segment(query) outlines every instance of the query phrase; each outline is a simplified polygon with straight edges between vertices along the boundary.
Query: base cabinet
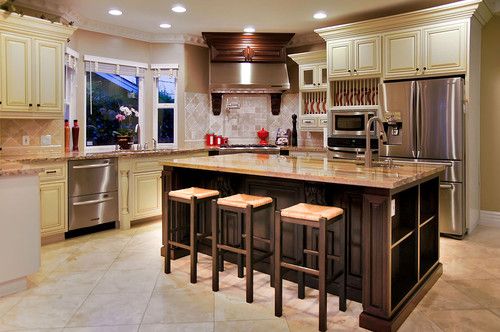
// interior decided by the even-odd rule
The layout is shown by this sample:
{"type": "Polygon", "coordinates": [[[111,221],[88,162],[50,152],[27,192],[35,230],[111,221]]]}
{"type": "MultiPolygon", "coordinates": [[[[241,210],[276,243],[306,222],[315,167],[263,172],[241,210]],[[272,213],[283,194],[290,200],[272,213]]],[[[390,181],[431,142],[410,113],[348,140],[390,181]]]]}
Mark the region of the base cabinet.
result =
{"type": "Polygon", "coordinates": [[[67,196],[66,191],[66,183],[64,182],[42,183],[40,185],[40,189],[41,233],[42,237],[62,233],[64,233],[66,229],[66,212],[67,208],[66,199],[67,196]]]}
{"type": "Polygon", "coordinates": [[[134,174],[133,177],[133,198],[132,219],[141,219],[161,215],[161,171],[159,172],[150,172],[134,174]]]}

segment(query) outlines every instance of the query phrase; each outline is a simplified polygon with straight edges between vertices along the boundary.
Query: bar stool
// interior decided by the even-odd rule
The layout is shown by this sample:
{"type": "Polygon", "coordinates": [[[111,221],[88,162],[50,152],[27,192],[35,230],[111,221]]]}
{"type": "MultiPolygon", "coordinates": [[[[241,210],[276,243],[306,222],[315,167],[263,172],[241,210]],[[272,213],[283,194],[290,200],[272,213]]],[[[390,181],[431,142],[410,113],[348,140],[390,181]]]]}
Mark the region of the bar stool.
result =
{"type": "Polygon", "coordinates": [[[167,203],[168,209],[166,227],[166,242],[165,265],[165,274],[171,273],[171,251],[170,247],[178,247],[190,251],[190,283],[197,283],[197,265],[198,243],[202,238],[209,237],[209,234],[198,233],[198,225],[199,221],[198,214],[198,207],[203,204],[208,202],[212,199],[219,197],[219,192],[215,190],[206,189],[194,187],[184,189],[171,191],[167,194],[167,203]],[[172,240],[172,235],[179,230],[179,220],[177,220],[177,226],[173,228],[173,212],[174,202],[177,204],[181,203],[185,204],[189,204],[190,208],[189,225],[190,240],[189,245],[172,240]]]}
{"type": "Polygon", "coordinates": [[[212,267],[212,288],[215,293],[219,290],[219,272],[222,268],[224,261],[223,256],[219,253],[226,251],[237,254],[238,272],[238,277],[243,278],[243,256],[245,256],[246,276],[246,303],[253,303],[253,274],[254,264],[268,257],[271,257],[271,286],[274,282],[273,274],[274,268],[273,246],[274,240],[274,221],[272,217],[270,219],[270,239],[254,236],[254,212],[260,211],[264,209],[271,208],[274,212],[274,200],[269,197],[256,196],[243,194],[239,194],[231,196],[212,200],[212,258],[213,262],[212,267]],[[240,225],[241,232],[240,247],[235,247],[222,243],[223,213],[229,211],[237,214],[240,225]],[[266,242],[269,246],[269,252],[254,260],[254,241],[266,242]],[[243,235],[243,227],[245,232],[243,235]]]}
{"type": "Polygon", "coordinates": [[[305,292],[304,273],[318,277],[319,287],[319,331],[327,331],[327,260],[333,260],[339,263],[342,273],[339,284],[339,309],[346,312],[346,260],[345,221],[343,211],[341,208],[300,203],[275,213],[275,314],[278,318],[282,316],[282,268],[293,270],[298,272],[298,298],[305,298],[305,292]],[[282,223],[291,223],[301,227],[301,237],[298,244],[299,264],[286,263],[282,261],[282,223]],[[336,222],[340,223],[340,254],[337,256],[328,254],[328,227],[336,222]],[[305,231],[306,227],[319,230],[318,251],[312,250],[306,248],[306,242],[305,231]],[[311,255],[318,256],[318,270],[303,266],[305,262],[306,255],[311,255]]]}

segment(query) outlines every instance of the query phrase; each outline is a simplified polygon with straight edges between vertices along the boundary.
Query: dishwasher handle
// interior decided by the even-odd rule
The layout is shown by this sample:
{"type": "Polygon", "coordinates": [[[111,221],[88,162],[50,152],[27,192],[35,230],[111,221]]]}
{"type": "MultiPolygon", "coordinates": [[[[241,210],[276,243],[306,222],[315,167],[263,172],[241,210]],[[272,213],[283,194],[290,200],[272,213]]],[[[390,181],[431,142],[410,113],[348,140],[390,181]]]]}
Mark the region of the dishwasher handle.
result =
{"type": "Polygon", "coordinates": [[[108,161],[107,163],[99,164],[80,165],[75,165],[71,168],[76,169],[89,169],[96,168],[107,167],[111,165],[108,161]]]}
{"type": "Polygon", "coordinates": [[[104,199],[91,200],[79,202],[75,202],[74,201],[73,206],[78,206],[87,205],[103,203],[114,199],[112,198],[102,198],[104,199]]]}

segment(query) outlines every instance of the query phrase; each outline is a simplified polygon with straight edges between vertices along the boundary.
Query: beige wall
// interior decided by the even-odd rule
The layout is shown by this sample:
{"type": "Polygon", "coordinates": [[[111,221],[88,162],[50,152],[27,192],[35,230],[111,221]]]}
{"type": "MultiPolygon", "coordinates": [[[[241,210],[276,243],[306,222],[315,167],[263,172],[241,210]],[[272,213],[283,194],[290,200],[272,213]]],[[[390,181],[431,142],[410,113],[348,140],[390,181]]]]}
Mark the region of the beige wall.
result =
{"type": "Polygon", "coordinates": [[[199,47],[191,45],[185,45],[185,60],[186,76],[185,92],[208,93],[209,75],[209,55],[208,48],[199,47]]]}
{"type": "Polygon", "coordinates": [[[500,166],[500,78],[500,17],[496,16],[483,27],[482,36],[481,90],[481,210],[494,211],[500,212],[500,176],[499,172],[500,166]]]}

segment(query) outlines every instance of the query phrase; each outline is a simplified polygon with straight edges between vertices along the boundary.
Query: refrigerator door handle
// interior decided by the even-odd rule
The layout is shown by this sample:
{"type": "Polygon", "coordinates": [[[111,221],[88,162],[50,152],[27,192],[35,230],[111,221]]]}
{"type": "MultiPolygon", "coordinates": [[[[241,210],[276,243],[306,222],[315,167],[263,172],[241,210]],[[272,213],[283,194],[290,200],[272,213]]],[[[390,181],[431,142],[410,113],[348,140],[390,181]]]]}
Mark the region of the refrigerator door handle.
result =
{"type": "Polygon", "coordinates": [[[420,158],[421,150],[421,123],[420,104],[421,100],[420,99],[420,90],[421,86],[418,82],[414,82],[414,83],[416,87],[416,97],[415,104],[416,112],[414,120],[414,122],[416,126],[416,133],[415,137],[416,137],[415,143],[417,152],[416,153],[416,158],[420,158]]]}
{"type": "Polygon", "coordinates": [[[412,125],[411,131],[412,129],[411,138],[411,146],[412,154],[413,158],[417,158],[416,151],[415,152],[417,135],[416,133],[418,129],[418,127],[416,127],[417,122],[416,119],[416,87],[416,82],[414,81],[412,82],[411,83],[411,98],[410,109],[411,127],[412,125]]]}

